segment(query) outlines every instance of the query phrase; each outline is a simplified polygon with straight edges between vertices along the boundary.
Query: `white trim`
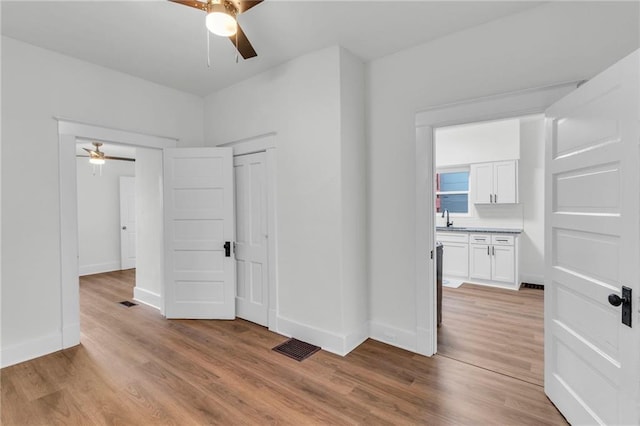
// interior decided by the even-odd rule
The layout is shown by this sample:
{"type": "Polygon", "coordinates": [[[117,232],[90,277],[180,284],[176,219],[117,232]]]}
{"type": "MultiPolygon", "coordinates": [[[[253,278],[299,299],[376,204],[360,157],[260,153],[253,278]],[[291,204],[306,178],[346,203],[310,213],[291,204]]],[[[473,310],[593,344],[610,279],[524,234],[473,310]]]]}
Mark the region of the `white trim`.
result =
{"type": "Polygon", "coordinates": [[[416,214],[415,219],[416,275],[415,280],[416,308],[416,336],[418,340],[416,348],[421,348],[420,354],[431,355],[437,351],[437,339],[435,283],[435,267],[430,271],[429,266],[435,264],[424,253],[435,249],[435,226],[425,223],[425,210],[433,198],[434,187],[430,192],[424,175],[425,170],[433,170],[433,128],[509,118],[541,113],[554,102],[576,88],[578,82],[571,82],[562,84],[486,97],[430,108],[417,113],[415,118],[416,132],[415,150],[416,166],[416,214]],[[431,333],[423,332],[431,329],[431,333]],[[423,330],[419,334],[417,330],[423,330]]]}
{"type": "Polygon", "coordinates": [[[53,117],[58,120],[59,166],[60,238],[61,327],[62,337],[58,341],[58,347],[52,350],[64,349],[80,343],[79,289],[77,200],[76,161],[75,153],[77,138],[84,138],[158,149],[177,146],[177,139],[148,135],[76,122],[53,117]]]}
{"type": "Polygon", "coordinates": [[[264,134],[238,140],[223,143],[215,146],[220,147],[233,147],[234,156],[255,153],[274,148],[276,148],[276,132],[270,132],[264,134]]]}
{"type": "Polygon", "coordinates": [[[79,266],[78,272],[79,276],[83,276],[96,274],[114,271],[121,270],[121,261],[113,261],[104,263],[83,265],[79,266]]]}
{"type": "Polygon", "coordinates": [[[277,317],[277,323],[278,333],[289,337],[294,336],[298,339],[321,347],[324,350],[341,356],[345,356],[368,338],[368,334],[369,328],[367,323],[362,324],[362,327],[354,332],[345,335],[335,333],[315,327],[311,326],[283,317],[277,317]]]}
{"type": "Polygon", "coordinates": [[[55,333],[38,338],[29,340],[15,345],[11,345],[7,347],[3,347],[0,352],[0,358],[2,362],[0,369],[55,352],[61,349],[62,333],[55,333]]]}
{"type": "Polygon", "coordinates": [[[135,301],[139,302],[159,310],[162,303],[162,296],[158,293],[152,292],[148,290],[136,287],[134,287],[133,293],[133,297],[135,301]]]}
{"type": "MultiPolygon", "coordinates": [[[[435,309],[426,309],[437,299],[435,282],[436,280],[435,221],[435,193],[436,188],[434,176],[435,163],[434,159],[435,147],[432,128],[418,127],[416,131],[415,160],[416,169],[415,192],[416,208],[415,215],[415,273],[416,277],[415,294],[416,329],[413,331],[412,350],[417,352],[419,347],[422,355],[432,356],[436,351],[435,338],[428,342],[417,341],[418,337],[424,338],[424,333],[417,334],[417,330],[434,330],[437,325],[437,314],[435,309]],[[420,283],[417,277],[425,281],[420,283]]],[[[402,332],[397,339],[405,336],[403,341],[397,341],[399,346],[407,349],[406,332],[402,332]]],[[[388,334],[393,331],[385,331],[382,335],[388,334]]]]}
{"type": "Polygon", "coordinates": [[[417,340],[417,332],[413,330],[406,330],[393,327],[388,325],[375,322],[370,322],[370,337],[375,340],[413,352],[418,352],[419,345],[417,340]]]}
{"type": "Polygon", "coordinates": [[[233,148],[233,156],[243,155],[261,152],[265,152],[265,168],[267,183],[267,220],[268,236],[267,240],[269,281],[268,284],[269,310],[268,321],[268,329],[274,332],[279,332],[277,325],[277,313],[278,272],[277,268],[278,250],[277,235],[278,237],[277,218],[277,132],[270,132],[265,134],[249,138],[224,143],[216,146],[219,147],[229,147],[233,148]]]}
{"type": "Polygon", "coordinates": [[[537,284],[544,285],[544,275],[528,274],[521,274],[520,277],[520,283],[524,283],[537,284]]]}
{"type": "Polygon", "coordinates": [[[80,336],[80,321],[72,324],[66,324],[62,330],[62,348],[65,349],[77,345],[76,336],[80,336]]]}
{"type": "Polygon", "coordinates": [[[152,148],[160,149],[165,148],[171,148],[176,146],[178,139],[169,137],[151,135],[110,128],[73,121],[54,117],[58,122],[59,134],[73,135],[79,139],[100,140],[106,142],[152,148]]]}

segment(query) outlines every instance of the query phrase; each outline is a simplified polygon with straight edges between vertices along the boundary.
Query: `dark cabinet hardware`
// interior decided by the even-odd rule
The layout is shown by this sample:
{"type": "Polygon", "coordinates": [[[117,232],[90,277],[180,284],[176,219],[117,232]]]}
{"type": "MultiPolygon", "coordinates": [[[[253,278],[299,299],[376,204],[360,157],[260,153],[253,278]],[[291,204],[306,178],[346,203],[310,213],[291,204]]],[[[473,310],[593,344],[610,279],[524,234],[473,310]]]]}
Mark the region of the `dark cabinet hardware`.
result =
{"type": "Polygon", "coordinates": [[[228,241],[224,243],[225,257],[230,257],[231,253],[231,243],[228,241]]]}

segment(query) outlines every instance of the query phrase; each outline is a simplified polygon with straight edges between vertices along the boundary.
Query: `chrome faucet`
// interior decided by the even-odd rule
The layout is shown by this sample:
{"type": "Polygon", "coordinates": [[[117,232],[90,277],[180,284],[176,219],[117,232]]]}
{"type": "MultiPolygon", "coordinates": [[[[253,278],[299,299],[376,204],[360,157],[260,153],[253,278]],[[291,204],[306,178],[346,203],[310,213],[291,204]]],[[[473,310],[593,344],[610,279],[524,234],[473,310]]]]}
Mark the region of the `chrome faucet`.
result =
{"type": "Polygon", "coordinates": [[[442,214],[443,219],[444,218],[446,213],[446,227],[451,227],[453,224],[452,220],[451,222],[450,220],[449,213],[448,209],[445,209],[442,214]]]}

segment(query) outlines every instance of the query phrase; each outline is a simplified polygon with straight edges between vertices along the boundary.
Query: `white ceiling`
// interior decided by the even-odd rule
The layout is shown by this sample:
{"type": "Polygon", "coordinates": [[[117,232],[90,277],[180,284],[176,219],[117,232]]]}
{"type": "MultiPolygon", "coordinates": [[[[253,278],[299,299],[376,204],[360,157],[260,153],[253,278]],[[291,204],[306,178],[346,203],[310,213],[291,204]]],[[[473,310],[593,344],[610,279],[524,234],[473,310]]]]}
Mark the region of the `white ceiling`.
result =
{"type": "Polygon", "coordinates": [[[297,1],[267,0],[239,17],[239,21],[259,56],[235,64],[235,50],[228,39],[211,35],[212,68],[207,67],[205,15],[202,11],[167,1],[2,1],[2,34],[20,40],[164,85],[203,96],[243,80],[308,52],[339,44],[368,61],[456,32],[537,6],[542,2],[512,1],[368,1],[297,1]]]}

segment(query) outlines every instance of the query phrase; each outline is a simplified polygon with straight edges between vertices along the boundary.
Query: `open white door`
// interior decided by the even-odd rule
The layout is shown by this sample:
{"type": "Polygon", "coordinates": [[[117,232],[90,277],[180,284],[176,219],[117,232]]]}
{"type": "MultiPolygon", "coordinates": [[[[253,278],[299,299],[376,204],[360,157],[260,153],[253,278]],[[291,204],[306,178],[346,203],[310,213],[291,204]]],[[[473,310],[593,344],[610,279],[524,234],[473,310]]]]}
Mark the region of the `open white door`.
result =
{"type": "Polygon", "coordinates": [[[135,193],[135,177],[129,177],[121,176],[119,181],[120,193],[120,222],[121,228],[120,232],[121,240],[121,270],[136,268],[136,216],[135,193]]]}
{"type": "Polygon", "coordinates": [[[165,317],[171,318],[214,319],[235,319],[235,260],[232,248],[235,233],[232,148],[177,148],[164,150],[164,227],[165,249],[165,317]]]}
{"type": "Polygon", "coordinates": [[[571,424],[640,425],[640,325],[638,315],[640,284],[640,137],[638,129],[640,115],[638,106],[640,50],[591,80],[549,108],[547,112],[546,178],[545,317],[545,392],[571,424]],[[630,315],[631,327],[621,322],[626,303],[614,307],[608,302],[622,296],[623,285],[632,291],[630,315]]]}
{"type": "Polygon", "coordinates": [[[237,293],[236,304],[238,317],[251,321],[264,326],[268,326],[269,292],[269,287],[267,237],[267,196],[266,173],[266,156],[264,152],[235,156],[234,163],[236,192],[237,282],[237,293]]]}

